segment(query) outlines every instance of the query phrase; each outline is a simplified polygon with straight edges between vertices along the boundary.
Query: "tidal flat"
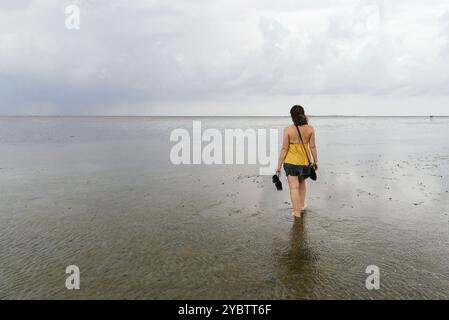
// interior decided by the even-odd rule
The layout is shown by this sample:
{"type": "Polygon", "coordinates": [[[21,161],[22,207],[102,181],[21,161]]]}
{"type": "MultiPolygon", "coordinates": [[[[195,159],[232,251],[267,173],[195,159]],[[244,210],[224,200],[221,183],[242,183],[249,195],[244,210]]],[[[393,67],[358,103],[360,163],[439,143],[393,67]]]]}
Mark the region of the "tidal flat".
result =
{"type": "Polygon", "coordinates": [[[0,299],[449,299],[449,118],[401,117],[311,117],[311,123],[316,129],[320,165],[317,182],[308,182],[308,209],[302,219],[293,219],[286,178],[281,176],[285,191],[277,192],[271,181],[271,176],[260,175],[260,165],[174,165],[170,160],[170,133],[177,128],[192,129],[192,120],[200,120],[204,128],[281,129],[290,123],[290,118],[249,118],[73,117],[1,117],[0,123],[0,299]],[[80,268],[81,290],[67,290],[65,269],[70,265],[76,265],[80,268]],[[366,268],[372,264],[380,269],[380,290],[368,290],[365,285],[366,268]]]}

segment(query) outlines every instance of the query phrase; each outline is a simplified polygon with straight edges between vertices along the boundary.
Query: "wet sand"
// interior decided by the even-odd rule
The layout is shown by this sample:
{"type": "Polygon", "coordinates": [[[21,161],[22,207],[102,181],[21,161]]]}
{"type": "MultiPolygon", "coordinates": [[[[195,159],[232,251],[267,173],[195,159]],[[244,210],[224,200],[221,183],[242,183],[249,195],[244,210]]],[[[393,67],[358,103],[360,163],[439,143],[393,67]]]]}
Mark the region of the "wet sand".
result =
{"type": "MultiPolygon", "coordinates": [[[[319,180],[309,184],[308,211],[301,220],[293,220],[286,180],[283,176],[284,192],[276,192],[270,177],[258,175],[258,165],[173,166],[169,160],[171,130],[178,127],[191,128],[193,119],[171,118],[0,118],[0,298],[5,299],[351,299],[449,299],[449,179],[449,118],[315,118],[311,120],[317,129],[320,160],[319,180]],[[65,267],[73,263],[81,269],[81,291],[70,291],[65,288],[65,267]],[[365,288],[365,269],[369,264],[380,267],[381,290],[370,291],[365,288]]],[[[280,128],[289,123],[287,118],[203,118],[203,126],[215,128],[280,128]]]]}

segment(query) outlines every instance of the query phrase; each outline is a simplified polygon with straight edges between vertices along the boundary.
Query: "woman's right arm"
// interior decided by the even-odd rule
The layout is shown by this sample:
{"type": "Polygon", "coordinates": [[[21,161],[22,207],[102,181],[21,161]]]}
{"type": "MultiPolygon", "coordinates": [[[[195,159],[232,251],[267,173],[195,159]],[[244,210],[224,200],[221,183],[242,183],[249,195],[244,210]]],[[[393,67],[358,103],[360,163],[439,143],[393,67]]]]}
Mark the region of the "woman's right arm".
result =
{"type": "Polygon", "coordinates": [[[280,172],[281,170],[282,165],[286,157],[288,151],[289,145],[289,136],[287,130],[287,128],[284,129],[283,138],[283,142],[279,157],[278,162],[276,169],[276,172],[280,172]]]}
{"type": "Polygon", "coordinates": [[[313,127],[312,128],[312,133],[310,138],[310,142],[309,144],[310,148],[313,158],[314,162],[314,166],[315,170],[318,170],[318,162],[317,149],[315,139],[315,131],[313,127]]]}

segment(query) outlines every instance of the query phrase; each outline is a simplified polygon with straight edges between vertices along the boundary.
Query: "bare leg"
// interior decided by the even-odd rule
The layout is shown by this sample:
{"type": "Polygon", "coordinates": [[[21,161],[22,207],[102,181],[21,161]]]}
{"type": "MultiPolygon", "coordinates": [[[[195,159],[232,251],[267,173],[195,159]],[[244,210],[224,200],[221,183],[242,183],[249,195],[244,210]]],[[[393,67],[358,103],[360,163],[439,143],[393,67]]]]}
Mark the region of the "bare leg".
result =
{"type": "Polygon", "coordinates": [[[305,204],[306,192],[306,181],[304,177],[299,177],[298,187],[299,189],[299,206],[301,211],[305,210],[307,205],[305,204]]]}
{"type": "Polygon", "coordinates": [[[299,190],[300,185],[298,177],[289,175],[287,178],[288,178],[288,180],[290,191],[291,200],[293,208],[293,215],[298,216],[296,217],[301,217],[301,208],[302,210],[300,195],[300,188],[299,190]]]}

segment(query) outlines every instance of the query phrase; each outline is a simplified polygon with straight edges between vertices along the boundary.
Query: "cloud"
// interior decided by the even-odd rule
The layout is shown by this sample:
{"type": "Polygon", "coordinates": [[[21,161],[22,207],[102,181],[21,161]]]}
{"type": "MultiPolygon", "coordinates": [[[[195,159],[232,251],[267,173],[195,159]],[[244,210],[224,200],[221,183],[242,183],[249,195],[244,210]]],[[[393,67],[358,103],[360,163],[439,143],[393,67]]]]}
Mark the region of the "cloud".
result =
{"type": "MultiPolygon", "coordinates": [[[[210,109],[224,101],[234,101],[227,112],[238,114],[247,99],[276,101],[276,97],[296,97],[357,96],[363,97],[432,96],[449,96],[449,64],[449,4],[445,1],[314,1],[222,0],[136,1],[101,0],[55,1],[23,0],[0,4],[0,114],[131,114],[178,113],[187,114],[195,112],[214,114],[210,109]],[[77,31],[65,29],[64,7],[75,3],[81,8],[81,29],[77,31]]],[[[264,105],[260,113],[272,113],[270,105],[264,105]]],[[[334,114],[339,113],[329,107],[324,113],[334,114]]]]}

